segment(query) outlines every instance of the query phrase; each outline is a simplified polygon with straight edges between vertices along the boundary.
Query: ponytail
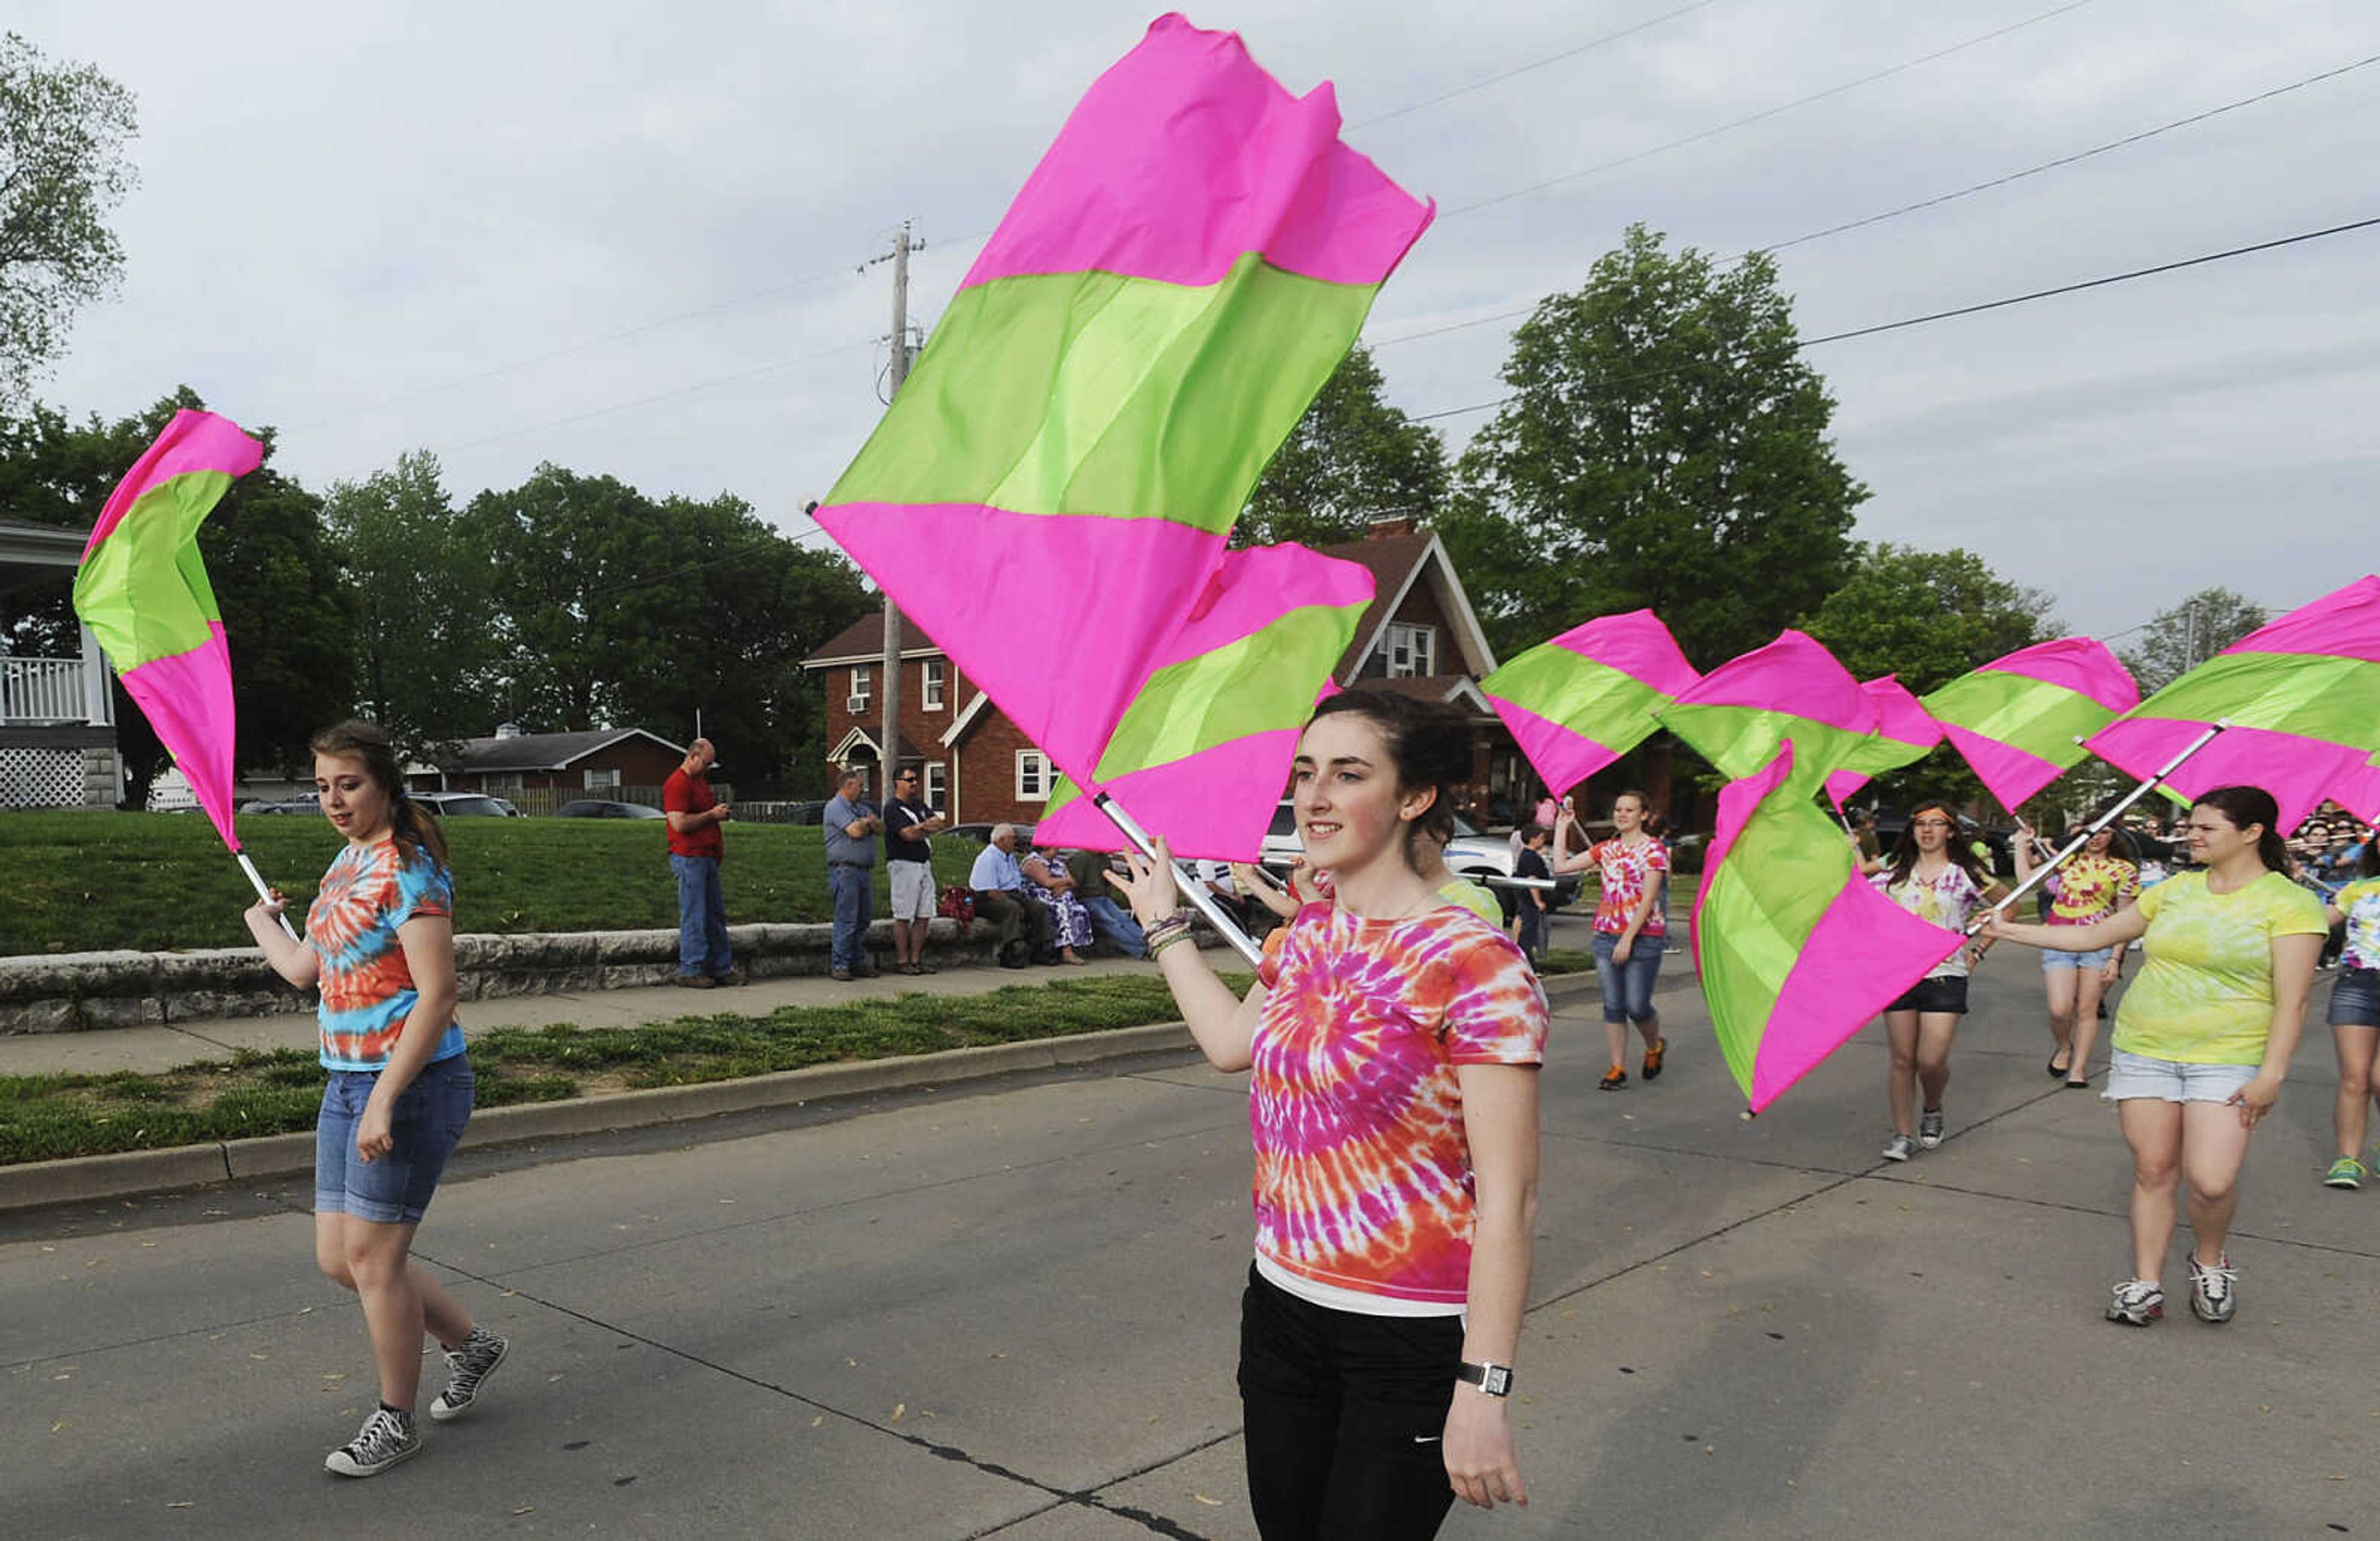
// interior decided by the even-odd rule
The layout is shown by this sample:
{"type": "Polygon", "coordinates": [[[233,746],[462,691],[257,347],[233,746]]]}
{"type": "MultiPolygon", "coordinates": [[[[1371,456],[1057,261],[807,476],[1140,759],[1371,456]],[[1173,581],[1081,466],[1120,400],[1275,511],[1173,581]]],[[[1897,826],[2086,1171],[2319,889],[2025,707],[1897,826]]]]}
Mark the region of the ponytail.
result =
{"type": "Polygon", "coordinates": [[[2289,858],[2286,843],[2277,828],[2279,814],[2277,799],[2264,788],[2248,785],[2232,785],[2211,789],[2193,799],[2192,807],[2210,807],[2221,814],[2239,830],[2252,824],[2262,826],[2256,852],[2265,867],[2270,871],[2288,873],[2289,858]]]}

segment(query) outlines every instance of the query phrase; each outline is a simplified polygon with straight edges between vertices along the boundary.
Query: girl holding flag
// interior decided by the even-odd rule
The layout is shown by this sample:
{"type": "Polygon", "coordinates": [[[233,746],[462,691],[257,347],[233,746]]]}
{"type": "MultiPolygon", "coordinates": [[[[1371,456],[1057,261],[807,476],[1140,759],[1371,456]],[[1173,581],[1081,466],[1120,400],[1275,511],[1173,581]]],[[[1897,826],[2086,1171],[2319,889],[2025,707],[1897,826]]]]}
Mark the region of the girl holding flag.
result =
{"type": "Polygon", "coordinates": [[[2163,1316],[2162,1269],[2176,1223],[2175,1184],[2186,1176],[2194,1244],[2189,1262],[2193,1313],[2210,1325],[2230,1321],[2236,1310],[2236,1275],[2225,1248],[2250,1135],[2275,1105],[2301,1024],[2327,922],[2320,901],[2289,879],[2276,799],[2260,787],[2232,786],[2208,790],[2191,807],[2185,832],[2195,867],[2151,889],[2110,918],[2080,927],[2024,926],[1989,916],[1984,934],[2035,947],[2086,950],[2144,939],[2145,965],[2119,1005],[2105,1099],[2116,1101],[2135,1169],[2131,1211],[2134,1274],[2115,1285],[2107,1316],[2121,1324],[2146,1326],[2163,1316]]]}
{"type": "Polygon", "coordinates": [[[1303,730],[1293,774],[1294,812],[1308,860],[1332,876],[1332,896],[1299,907],[1245,1000],[1235,1000],[1191,944],[1163,842],[1155,863],[1133,854],[1125,892],[1184,1018],[1211,1063],[1225,1072],[1249,1069],[1257,1252],[1242,1301],[1240,1372],[1252,1509],[1265,1537],[1420,1538],[1434,1535],[1457,1495],[1480,1508],[1525,1500],[1506,1407],[1529,1271],[1537,1160],[1538,1085],[1547,1025],[1546,1001],[1525,959],[1496,925],[1442,897],[1425,872],[1424,846],[1451,819],[1453,790],[1470,769],[1463,727],[1447,709],[1384,691],[1334,695],[1303,730]]]}
{"type": "Polygon", "coordinates": [[[285,903],[277,892],[248,909],[245,919],[270,965],[294,987],[320,989],[320,1056],[330,1075],[318,1124],[314,1207],[316,1263],[330,1280],[359,1296],[379,1373],[380,1401],[354,1439],[327,1457],[325,1469],[343,1476],[370,1477],[419,1451],[414,1412],[425,1330],[444,1347],[449,1380],[429,1409],[432,1419],[449,1421],[470,1410],[481,1382],[504,1360],[508,1341],[480,1327],[435,1278],[411,1264],[409,1244],[472,1109],[473,1077],[455,1013],[458,999],[445,843],[434,819],[407,796],[394,747],[377,725],[351,720],[314,738],[316,795],[328,820],[346,837],[307,915],[303,940],[291,940],[277,924],[285,903]]]}
{"type": "MultiPolygon", "coordinates": [[[[2047,1073],[2073,1089],[2086,1089],[2102,996],[2120,977],[2122,951],[2112,947],[2082,951],[2044,949],[2041,955],[2054,1050],[2047,1063],[2047,1073]]],[[[2111,828],[2097,831],[2080,852],[2043,885],[2053,895],[2045,919],[2051,927],[2077,927],[2110,917],[2141,892],[2139,868],[2117,851],[2118,832],[2111,828]]],[[[2013,846],[2018,879],[2029,878],[2034,866],[2033,830],[2020,819],[2013,846]]]]}
{"type": "Polygon", "coordinates": [[[1552,871],[1558,876],[1593,867],[1599,868],[1599,897],[1593,923],[1592,947],[1598,977],[1609,1067],[1597,1089],[1619,1090],[1627,1084],[1625,1059],[1629,1025],[1634,1025],[1644,1043],[1642,1077],[1648,1082],[1660,1076],[1667,1047],[1652,999],[1666,946],[1666,884],[1670,864],[1668,848],[1651,831],[1647,797],[1633,789],[1618,793],[1613,804],[1614,836],[1577,854],[1568,854],[1568,837],[1577,819],[1573,806],[1565,797],[1554,826],[1552,871]]]}
{"type": "MultiPolygon", "coordinates": [[[[1981,950],[1963,945],[1885,1009],[1889,1052],[1888,1094],[1894,1132],[1881,1152],[1887,1159],[1905,1161],[1919,1150],[1940,1146],[1946,1130],[1942,1102],[1949,1080],[1949,1055],[1960,1018],[1967,1012],[1968,975],[1981,950]]],[[[1958,840],[1959,814],[1946,801],[1921,801],[1912,809],[1893,853],[1874,880],[1886,895],[1924,920],[1950,930],[1963,931],[1980,904],[2002,892],[1969,846],[1958,840]]]]}

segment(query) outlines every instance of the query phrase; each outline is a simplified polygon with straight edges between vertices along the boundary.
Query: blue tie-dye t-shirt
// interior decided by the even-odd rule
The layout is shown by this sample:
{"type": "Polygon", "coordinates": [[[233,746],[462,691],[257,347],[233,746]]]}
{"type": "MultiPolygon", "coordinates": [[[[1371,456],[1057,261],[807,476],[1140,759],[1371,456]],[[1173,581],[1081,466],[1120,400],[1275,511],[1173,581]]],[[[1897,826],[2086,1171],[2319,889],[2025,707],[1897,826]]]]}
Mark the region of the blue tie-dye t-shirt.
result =
{"type": "MultiPolygon", "coordinates": [[[[452,916],[452,881],[450,873],[424,854],[408,863],[392,838],[368,847],[346,846],[329,868],[307,916],[306,940],[320,957],[320,1059],[327,1069],[375,1072],[384,1067],[419,996],[396,931],[417,916],[452,916]]],[[[461,1053],[466,1046],[459,1024],[449,1023],[431,1058],[433,1062],[461,1053]]]]}

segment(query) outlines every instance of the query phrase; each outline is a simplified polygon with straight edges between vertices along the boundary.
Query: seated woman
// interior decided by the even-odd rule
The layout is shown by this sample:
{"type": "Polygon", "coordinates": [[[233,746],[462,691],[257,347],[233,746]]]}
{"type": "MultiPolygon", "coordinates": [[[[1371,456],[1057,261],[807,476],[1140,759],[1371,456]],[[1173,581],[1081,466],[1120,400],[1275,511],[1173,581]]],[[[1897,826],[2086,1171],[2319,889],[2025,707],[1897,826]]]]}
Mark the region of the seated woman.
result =
{"type": "Polygon", "coordinates": [[[1054,849],[1034,849],[1020,864],[1029,886],[1049,913],[1058,947],[1058,962],[1079,966],[1087,962],[1075,949],[1089,947],[1092,935],[1088,913],[1076,892],[1075,881],[1064,862],[1057,857],[1054,849]]]}

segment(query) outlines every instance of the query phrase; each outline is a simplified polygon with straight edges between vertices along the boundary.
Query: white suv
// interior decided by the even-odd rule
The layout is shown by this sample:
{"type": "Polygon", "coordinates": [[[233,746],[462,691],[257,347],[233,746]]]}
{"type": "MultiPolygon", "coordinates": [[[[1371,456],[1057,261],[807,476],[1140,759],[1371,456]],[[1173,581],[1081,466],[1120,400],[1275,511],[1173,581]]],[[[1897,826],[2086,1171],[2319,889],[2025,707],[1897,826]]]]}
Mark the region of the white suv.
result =
{"type": "MultiPolygon", "coordinates": [[[[1489,878],[1512,878],[1515,863],[1512,844],[1509,838],[1482,834],[1459,816],[1454,819],[1455,837],[1445,848],[1444,858],[1450,869],[1461,876],[1483,882],[1489,878]]],[[[1262,845],[1262,864],[1271,869],[1285,873],[1303,852],[1302,839],[1297,832],[1293,801],[1284,798],[1278,806],[1262,845]]],[[[1556,909],[1576,898],[1583,880],[1575,872],[1560,878],[1548,902],[1556,909]]],[[[1492,890],[1500,897],[1510,890],[1492,890]]]]}

